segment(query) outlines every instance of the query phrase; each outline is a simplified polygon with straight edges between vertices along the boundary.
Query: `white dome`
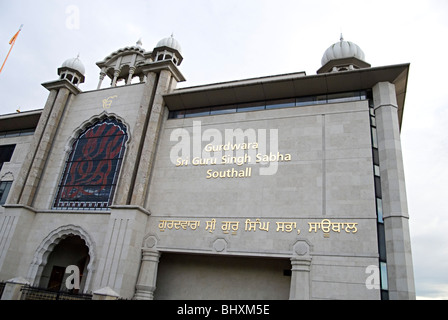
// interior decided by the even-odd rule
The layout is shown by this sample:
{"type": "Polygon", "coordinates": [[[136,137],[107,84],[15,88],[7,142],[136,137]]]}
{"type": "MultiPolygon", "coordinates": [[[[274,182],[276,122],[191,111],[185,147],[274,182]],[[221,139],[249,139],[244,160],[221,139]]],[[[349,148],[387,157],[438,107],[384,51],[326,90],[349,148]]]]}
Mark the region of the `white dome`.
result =
{"type": "Polygon", "coordinates": [[[181,47],[179,43],[176,39],[175,40],[172,34],[170,37],[165,38],[161,40],[157,43],[156,48],[161,47],[165,47],[163,46],[169,47],[176,50],[180,53],[181,53],[181,47]]]}
{"type": "Polygon", "coordinates": [[[64,61],[61,67],[65,67],[73,69],[79,72],[83,75],[85,75],[85,68],[83,64],[78,57],[74,58],[68,59],[65,61],[64,61]]]}
{"type": "Polygon", "coordinates": [[[338,59],[354,57],[363,61],[364,61],[365,57],[364,53],[359,46],[354,43],[345,40],[341,37],[340,41],[334,44],[327,49],[324,54],[321,61],[322,67],[331,60],[338,59]]]}

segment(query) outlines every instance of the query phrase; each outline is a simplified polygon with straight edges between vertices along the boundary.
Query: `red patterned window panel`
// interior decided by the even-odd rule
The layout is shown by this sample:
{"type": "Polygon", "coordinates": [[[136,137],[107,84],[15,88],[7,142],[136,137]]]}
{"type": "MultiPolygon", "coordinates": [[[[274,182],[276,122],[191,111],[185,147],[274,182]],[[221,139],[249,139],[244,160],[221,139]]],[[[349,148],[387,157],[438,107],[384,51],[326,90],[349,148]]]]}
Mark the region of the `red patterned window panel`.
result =
{"type": "Polygon", "coordinates": [[[72,150],[65,165],[64,173],[60,182],[57,195],[54,204],[54,209],[105,210],[111,205],[117,181],[125,151],[125,145],[128,138],[126,127],[120,122],[115,119],[106,119],[98,122],[84,131],[73,144],[72,150]]]}

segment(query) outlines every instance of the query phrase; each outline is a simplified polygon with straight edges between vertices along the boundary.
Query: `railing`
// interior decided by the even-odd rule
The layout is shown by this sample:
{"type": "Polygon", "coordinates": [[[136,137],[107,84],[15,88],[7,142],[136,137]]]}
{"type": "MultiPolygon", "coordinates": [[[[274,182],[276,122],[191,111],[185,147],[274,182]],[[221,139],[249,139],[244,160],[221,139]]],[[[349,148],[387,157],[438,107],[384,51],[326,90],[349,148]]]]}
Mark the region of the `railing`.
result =
{"type": "Polygon", "coordinates": [[[92,294],[86,294],[72,293],[65,291],[54,291],[42,288],[25,285],[21,290],[22,292],[21,296],[21,300],[92,300],[92,294]]]}

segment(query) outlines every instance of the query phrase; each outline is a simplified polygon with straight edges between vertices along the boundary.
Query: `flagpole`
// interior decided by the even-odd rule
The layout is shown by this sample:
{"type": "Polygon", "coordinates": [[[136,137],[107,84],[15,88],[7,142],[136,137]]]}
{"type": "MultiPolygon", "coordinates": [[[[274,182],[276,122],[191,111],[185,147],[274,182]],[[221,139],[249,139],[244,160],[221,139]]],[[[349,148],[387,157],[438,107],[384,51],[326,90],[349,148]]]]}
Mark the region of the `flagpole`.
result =
{"type": "Polygon", "coordinates": [[[17,37],[21,30],[23,26],[23,24],[22,24],[19,29],[19,30],[14,36],[12,40],[12,42],[10,42],[11,47],[10,48],[8,53],[0,69],[0,74],[1,72],[2,71],[5,64],[11,52],[17,38],[17,37]]]}

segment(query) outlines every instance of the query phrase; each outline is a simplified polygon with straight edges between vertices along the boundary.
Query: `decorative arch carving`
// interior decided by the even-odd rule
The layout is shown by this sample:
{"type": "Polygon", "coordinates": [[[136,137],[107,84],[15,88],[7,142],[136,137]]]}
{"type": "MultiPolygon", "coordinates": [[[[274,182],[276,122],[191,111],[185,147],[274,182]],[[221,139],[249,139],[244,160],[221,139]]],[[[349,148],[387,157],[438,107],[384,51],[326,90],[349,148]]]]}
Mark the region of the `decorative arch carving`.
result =
{"type": "Polygon", "coordinates": [[[65,146],[65,151],[67,155],[71,152],[73,144],[78,137],[86,130],[97,122],[102,121],[108,118],[117,120],[124,124],[128,130],[127,129],[128,138],[126,144],[127,146],[131,138],[131,133],[129,129],[130,127],[123,118],[114,113],[106,112],[108,111],[104,111],[99,114],[93,116],[87,120],[86,120],[79,126],[73,132],[68,139],[65,146]]]}
{"type": "Polygon", "coordinates": [[[10,171],[7,172],[3,175],[0,177],[0,181],[14,181],[14,174],[10,171]]]}

